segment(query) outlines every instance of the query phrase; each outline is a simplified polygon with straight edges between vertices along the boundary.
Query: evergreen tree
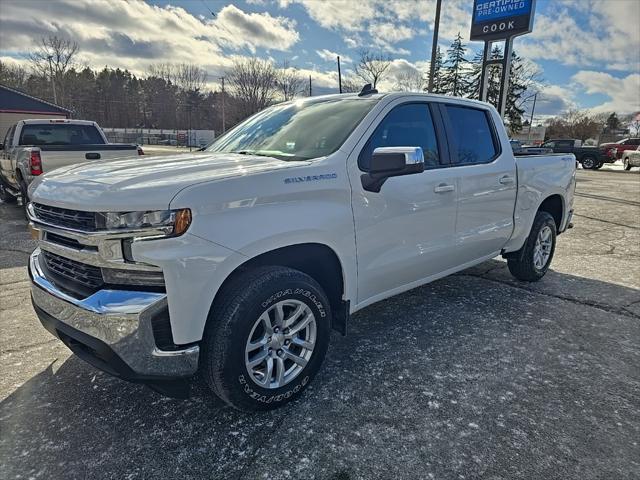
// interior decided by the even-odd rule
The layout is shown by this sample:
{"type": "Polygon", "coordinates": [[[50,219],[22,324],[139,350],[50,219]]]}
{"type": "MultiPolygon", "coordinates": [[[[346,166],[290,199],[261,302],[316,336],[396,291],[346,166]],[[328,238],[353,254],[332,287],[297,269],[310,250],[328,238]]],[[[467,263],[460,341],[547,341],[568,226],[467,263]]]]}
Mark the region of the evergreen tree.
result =
{"type": "Polygon", "coordinates": [[[455,96],[462,97],[467,95],[470,89],[469,76],[469,62],[465,57],[466,51],[466,47],[462,42],[462,38],[459,31],[450,48],[447,51],[447,58],[444,64],[444,73],[442,77],[442,84],[441,88],[445,94],[455,96]]]}
{"type": "Polygon", "coordinates": [[[443,55],[441,50],[439,46],[438,46],[436,51],[436,55],[434,64],[433,77],[433,93],[441,94],[444,93],[443,88],[443,81],[442,77],[443,73],[443,55]]]}
{"type": "MultiPolygon", "coordinates": [[[[507,95],[505,118],[511,133],[516,133],[522,130],[522,117],[524,113],[523,102],[523,96],[531,85],[531,72],[528,72],[521,58],[513,51],[511,62],[510,80],[507,95]]],[[[501,79],[501,67],[497,65],[489,65],[487,69],[487,102],[499,109],[499,98],[501,79]]],[[[468,98],[480,99],[480,84],[482,65],[482,52],[478,52],[473,59],[472,72],[470,76],[470,85],[468,98]]],[[[502,50],[496,46],[491,51],[491,59],[498,59],[502,57],[502,50]]]]}
{"type": "Polygon", "coordinates": [[[521,58],[513,51],[511,59],[510,80],[507,92],[507,97],[505,113],[505,119],[509,125],[509,129],[512,134],[522,131],[522,118],[524,111],[522,98],[529,86],[525,66],[521,58]]]}
{"type": "Polygon", "coordinates": [[[607,127],[607,128],[610,132],[615,130],[619,128],[620,124],[620,121],[615,112],[612,112],[608,117],[606,121],[607,127]]]}

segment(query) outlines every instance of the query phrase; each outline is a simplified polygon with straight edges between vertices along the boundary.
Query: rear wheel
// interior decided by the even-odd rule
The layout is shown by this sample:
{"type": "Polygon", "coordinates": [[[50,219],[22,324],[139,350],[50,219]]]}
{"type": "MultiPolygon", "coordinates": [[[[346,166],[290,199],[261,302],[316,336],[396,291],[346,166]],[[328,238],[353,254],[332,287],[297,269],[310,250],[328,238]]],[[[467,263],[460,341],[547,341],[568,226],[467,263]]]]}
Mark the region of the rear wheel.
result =
{"type": "Polygon", "coordinates": [[[540,280],[546,273],[550,265],[554,254],[556,242],[556,226],[554,218],[547,212],[541,211],[536,214],[531,231],[524,245],[521,250],[513,254],[513,256],[507,260],[509,270],[513,276],[520,280],[532,282],[540,280]]]}
{"type": "Polygon", "coordinates": [[[266,410],[279,407],[298,397],[318,372],[326,354],[330,335],[331,311],[327,297],[317,282],[306,274],[289,268],[272,266],[257,268],[239,275],[224,288],[212,311],[204,337],[201,361],[203,377],[210,389],[218,396],[233,407],[243,410],[266,410]]]}
{"type": "Polygon", "coordinates": [[[632,167],[629,161],[629,158],[624,158],[623,163],[623,167],[625,171],[627,171],[631,170],[632,167]]]}
{"type": "Polygon", "coordinates": [[[584,169],[593,169],[600,168],[595,166],[599,164],[598,163],[595,158],[590,156],[587,156],[582,159],[582,165],[584,169]]]}
{"type": "Polygon", "coordinates": [[[6,186],[1,183],[0,184],[0,201],[4,202],[5,203],[15,203],[17,199],[14,195],[13,195],[7,190],[6,186]]]}

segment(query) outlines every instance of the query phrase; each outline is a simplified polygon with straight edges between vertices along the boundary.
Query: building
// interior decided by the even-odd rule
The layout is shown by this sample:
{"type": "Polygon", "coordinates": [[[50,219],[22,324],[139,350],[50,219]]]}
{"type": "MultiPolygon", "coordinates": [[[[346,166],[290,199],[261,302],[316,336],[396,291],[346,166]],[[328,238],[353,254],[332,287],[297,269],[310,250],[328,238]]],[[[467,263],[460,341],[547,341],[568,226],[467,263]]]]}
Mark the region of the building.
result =
{"type": "Polygon", "coordinates": [[[511,139],[518,140],[524,144],[531,145],[539,145],[544,142],[546,131],[546,127],[541,125],[536,126],[532,126],[530,129],[528,125],[527,126],[523,126],[522,131],[518,133],[511,136],[511,139]]]}
{"type": "Polygon", "coordinates": [[[20,120],[31,119],[58,119],[69,118],[71,115],[71,111],[62,107],[32,96],[20,91],[0,84],[0,142],[2,142],[9,128],[20,120]]]}

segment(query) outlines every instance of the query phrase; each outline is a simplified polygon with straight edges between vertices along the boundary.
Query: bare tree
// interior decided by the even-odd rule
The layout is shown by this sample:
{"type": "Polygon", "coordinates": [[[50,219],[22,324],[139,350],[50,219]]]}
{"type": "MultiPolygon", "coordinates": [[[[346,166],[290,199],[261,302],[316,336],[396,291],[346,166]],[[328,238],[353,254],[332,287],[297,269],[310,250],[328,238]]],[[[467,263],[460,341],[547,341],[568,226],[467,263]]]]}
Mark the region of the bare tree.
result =
{"type": "Polygon", "coordinates": [[[561,116],[553,118],[547,121],[547,129],[546,136],[549,138],[568,138],[579,139],[583,141],[597,136],[601,131],[603,124],[599,121],[587,110],[583,110],[571,109],[561,116]]]}
{"type": "Polygon", "coordinates": [[[50,36],[41,40],[38,49],[28,55],[29,60],[36,74],[46,78],[50,78],[54,86],[54,90],[57,90],[58,103],[65,104],[66,85],[65,74],[75,66],[75,59],[79,50],[77,43],[68,39],[60,38],[56,36],[50,36]]]}
{"type": "Polygon", "coordinates": [[[261,110],[273,102],[275,96],[277,91],[277,72],[272,63],[269,61],[256,58],[249,58],[247,59],[236,59],[228,76],[229,82],[242,110],[243,115],[248,116],[261,110]]]}
{"type": "Polygon", "coordinates": [[[0,84],[19,89],[23,89],[29,76],[28,72],[22,66],[9,64],[5,62],[0,61],[0,84]]]}
{"type": "Polygon", "coordinates": [[[187,91],[191,91],[202,90],[205,86],[208,75],[206,71],[194,64],[182,63],[175,64],[171,63],[160,63],[150,65],[147,70],[149,76],[160,78],[164,80],[168,83],[172,83],[181,89],[187,91]]]}
{"type": "Polygon", "coordinates": [[[633,133],[633,136],[636,137],[640,136],[640,115],[639,113],[629,124],[629,128],[631,133],[633,133]]]}
{"type": "Polygon", "coordinates": [[[358,76],[367,83],[371,83],[374,89],[378,83],[388,75],[388,71],[391,64],[391,58],[380,53],[374,53],[367,49],[360,50],[360,58],[354,69],[356,75],[358,76]]]}
{"type": "Polygon", "coordinates": [[[361,91],[363,86],[360,78],[353,75],[344,75],[342,78],[342,93],[356,93],[361,91]]]}
{"type": "Polygon", "coordinates": [[[394,90],[398,91],[417,92],[421,92],[425,90],[428,82],[423,74],[416,70],[402,72],[396,75],[395,79],[394,90]]]}
{"type": "Polygon", "coordinates": [[[285,101],[293,99],[296,95],[300,93],[303,87],[304,79],[297,68],[289,66],[288,62],[284,61],[282,65],[277,72],[276,85],[279,92],[285,101]]]}

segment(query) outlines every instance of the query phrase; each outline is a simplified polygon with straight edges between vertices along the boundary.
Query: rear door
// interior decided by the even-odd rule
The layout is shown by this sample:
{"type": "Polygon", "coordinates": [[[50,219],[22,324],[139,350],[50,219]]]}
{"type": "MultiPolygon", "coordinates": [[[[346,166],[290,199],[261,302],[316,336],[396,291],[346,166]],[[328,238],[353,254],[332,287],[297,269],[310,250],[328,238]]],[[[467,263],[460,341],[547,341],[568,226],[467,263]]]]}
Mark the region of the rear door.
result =
{"type": "Polygon", "coordinates": [[[515,160],[511,149],[502,149],[501,141],[491,112],[486,109],[452,104],[443,104],[441,108],[446,126],[452,162],[452,171],[456,173],[458,193],[458,206],[455,233],[456,252],[460,265],[498,253],[507,242],[512,234],[514,222],[513,218],[517,189],[517,178],[515,160]]]}

